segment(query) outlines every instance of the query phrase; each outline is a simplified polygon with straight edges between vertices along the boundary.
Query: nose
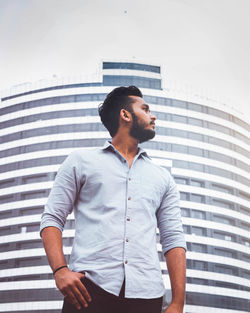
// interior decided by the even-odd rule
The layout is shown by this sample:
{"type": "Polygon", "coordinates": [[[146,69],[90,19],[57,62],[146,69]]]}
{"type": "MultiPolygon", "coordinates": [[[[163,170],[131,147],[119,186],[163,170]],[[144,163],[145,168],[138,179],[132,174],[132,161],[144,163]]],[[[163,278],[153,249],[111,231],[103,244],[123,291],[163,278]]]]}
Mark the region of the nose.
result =
{"type": "Polygon", "coordinates": [[[150,116],[151,120],[155,121],[156,120],[156,116],[151,113],[150,112],[150,116]]]}

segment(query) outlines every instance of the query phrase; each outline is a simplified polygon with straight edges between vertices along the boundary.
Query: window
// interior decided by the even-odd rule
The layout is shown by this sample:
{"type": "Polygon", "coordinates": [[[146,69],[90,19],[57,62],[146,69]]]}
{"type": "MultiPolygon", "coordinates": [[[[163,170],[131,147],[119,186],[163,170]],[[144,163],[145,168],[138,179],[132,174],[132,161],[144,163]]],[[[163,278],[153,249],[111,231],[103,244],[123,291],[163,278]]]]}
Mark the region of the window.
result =
{"type": "Polygon", "coordinates": [[[236,241],[236,240],[235,236],[224,232],[214,231],[213,237],[219,239],[229,241],[236,241]]]}
{"type": "Polygon", "coordinates": [[[189,217],[190,215],[190,210],[186,208],[181,208],[181,215],[185,217],[189,217]]]}
{"type": "Polygon", "coordinates": [[[219,110],[209,107],[208,110],[208,114],[209,114],[222,118],[226,120],[229,120],[230,119],[230,115],[228,113],[222,112],[224,111],[219,110]]]}
{"type": "Polygon", "coordinates": [[[214,248],[214,254],[221,256],[228,257],[232,258],[235,257],[235,253],[227,249],[218,248],[214,248]]]}
{"type": "Polygon", "coordinates": [[[188,200],[189,199],[188,194],[189,193],[181,192],[180,193],[180,199],[183,200],[188,200]]]}
{"type": "Polygon", "coordinates": [[[222,200],[217,199],[213,198],[212,197],[212,201],[215,206],[218,206],[224,208],[233,209],[234,206],[233,203],[222,200]]]}
{"type": "Polygon", "coordinates": [[[118,75],[120,76],[110,75],[103,75],[103,85],[106,86],[114,86],[118,85],[122,86],[131,85],[135,85],[139,87],[149,88],[154,89],[161,89],[161,80],[159,79],[142,77],[138,76],[126,76],[118,75]]]}
{"type": "Polygon", "coordinates": [[[213,218],[213,220],[217,222],[226,224],[230,225],[234,225],[234,220],[228,217],[221,215],[215,215],[214,213],[213,218]]]}
{"type": "Polygon", "coordinates": [[[195,194],[191,194],[190,197],[190,201],[194,202],[203,203],[205,202],[205,197],[202,195],[195,194]]]}
{"type": "Polygon", "coordinates": [[[242,228],[249,231],[250,227],[250,224],[246,222],[242,222],[241,220],[240,224],[242,228]]]}
{"type": "Polygon", "coordinates": [[[200,187],[204,187],[204,182],[202,181],[191,179],[191,185],[194,186],[200,187]]]}
{"type": "Polygon", "coordinates": [[[203,155],[203,149],[192,147],[188,147],[189,154],[198,156],[202,157],[203,155]]]}
{"type": "MultiPolygon", "coordinates": [[[[188,147],[180,144],[172,144],[172,150],[173,152],[182,153],[186,154],[188,150],[188,147]]],[[[178,138],[177,141],[178,143],[178,138]]]]}
{"type": "Polygon", "coordinates": [[[192,226],[191,231],[192,234],[199,236],[205,236],[205,229],[200,227],[194,226],[192,226]]]}
{"type": "Polygon", "coordinates": [[[206,246],[201,244],[195,243],[191,243],[191,251],[203,253],[206,253],[206,246]]]}
{"type": "Polygon", "coordinates": [[[205,219],[205,212],[196,210],[192,210],[191,213],[191,217],[201,219],[205,219]]]}
{"type": "Polygon", "coordinates": [[[198,104],[194,103],[188,103],[188,109],[191,110],[199,112],[202,112],[202,106],[198,104]]]}
{"type": "Polygon", "coordinates": [[[227,186],[219,184],[216,184],[212,183],[212,188],[218,191],[230,194],[233,194],[233,189],[227,186]]]}
{"type": "Polygon", "coordinates": [[[203,125],[203,120],[198,119],[189,117],[188,120],[188,124],[189,124],[202,127],[203,125]]]}
{"type": "Polygon", "coordinates": [[[173,107],[184,108],[186,109],[186,102],[180,100],[172,99],[172,105],[173,107]]]}
{"type": "Polygon", "coordinates": [[[193,265],[194,269],[199,270],[206,270],[207,268],[207,263],[202,261],[198,261],[194,260],[193,263],[193,265]]]}
{"type": "Polygon", "coordinates": [[[152,72],[156,73],[160,73],[160,67],[146,64],[133,63],[123,62],[103,62],[103,69],[125,69],[138,70],[152,72]]]}
{"type": "Polygon", "coordinates": [[[235,275],[236,273],[236,269],[233,268],[225,265],[224,266],[222,265],[217,265],[216,263],[215,267],[215,271],[219,273],[222,273],[231,275],[235,275]]]}
{"type": "Polygon", "coordinates": [[[187,117],[179,115],[172,114],[172,121],[182,123],[187,123],[187,117]]]}
{"type": "Polygon", "coordinates": [[[178,177],[174,177],[175,182],[178,184],[188,184],[188,180],[186,178],[178,177]]]}

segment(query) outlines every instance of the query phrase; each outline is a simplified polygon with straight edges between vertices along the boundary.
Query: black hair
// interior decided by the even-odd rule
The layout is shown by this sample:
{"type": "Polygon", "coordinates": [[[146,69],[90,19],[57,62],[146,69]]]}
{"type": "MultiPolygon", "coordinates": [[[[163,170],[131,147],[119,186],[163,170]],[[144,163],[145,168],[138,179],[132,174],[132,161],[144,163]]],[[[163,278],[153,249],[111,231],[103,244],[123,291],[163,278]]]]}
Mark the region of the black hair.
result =
{"type": "Polygon", "coordinates": [[[125,109],[129,111],[129,112],[133,112],[131,105],[135,100],[128,96],[134,96],[143,97],[141,92],[136,86],[132,86],[126,87],[122,86],[116,88],[109,93],[106,97],[103,103],[99,105],[98,109],[99,115],[103,124],[107,129],[112,137],[114,137],[118,130],[119,126],[119,117],[121,109],[125,109]]]}

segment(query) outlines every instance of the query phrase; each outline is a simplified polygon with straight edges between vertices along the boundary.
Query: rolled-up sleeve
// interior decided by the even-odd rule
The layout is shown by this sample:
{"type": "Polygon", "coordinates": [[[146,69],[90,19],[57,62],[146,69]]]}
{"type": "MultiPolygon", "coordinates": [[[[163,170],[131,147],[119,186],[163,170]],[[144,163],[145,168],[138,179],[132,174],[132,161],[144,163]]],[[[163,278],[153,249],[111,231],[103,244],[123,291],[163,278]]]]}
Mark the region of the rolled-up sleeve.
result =
{"type": "Polygon", "coordinates": [[[180,201],[180,197],[179,192],[173,179],[169,174],[169,182],[165,193],[160,206],[156,213],[157,219],[160,235],[160,242],[162,245],[162,250],[164,254],[171,249],[177,247],[183,247],[186,251],[186,245],[184,237],[183,229],[182,225],[180,207],[179,205],[180,201]]]}
{"type": "Polygon", "coordinates": [[[81,183],[79,176],[80,170],[79,158],[76,153],[73,152],[68,156],[59,169],[57,174],[42,215],[40,227],[40,235],[44,228],[51,226],[56,227],[62,231],[68,215],[72,212],[78,193],[80,189],[81,183]]]}

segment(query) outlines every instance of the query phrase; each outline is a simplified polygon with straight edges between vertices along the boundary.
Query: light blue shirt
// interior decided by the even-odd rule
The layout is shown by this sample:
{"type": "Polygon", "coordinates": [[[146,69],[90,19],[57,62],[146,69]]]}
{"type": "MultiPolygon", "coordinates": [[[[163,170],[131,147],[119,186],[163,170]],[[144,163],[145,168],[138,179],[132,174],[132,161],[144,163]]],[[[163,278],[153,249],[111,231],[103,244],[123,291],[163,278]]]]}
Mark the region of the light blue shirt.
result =
{"type": "Polygon", "coordinates": [[[186,248],[183,232],[179,204],[179,193],[171,176],[167,170],[153,163],[145,151],[140,147],[130,169],[127,160],[107,141],[103,148],[81,149],[70,154],[61,166],[58,172],[42,216],[41,230],[49,226],[57,227],[62,231],[68,214],[74,210],[75,220],[75,235],[70,262],[70,269],[74,271],[84,271],[87,277],[102,288],[118,296],[125,276],[125,298],[157,298],[164,294],[164,287],[156,244],[156,228],[159,227],[161,242],[164,253],[173,248],[178,247],[186,248]]]}

